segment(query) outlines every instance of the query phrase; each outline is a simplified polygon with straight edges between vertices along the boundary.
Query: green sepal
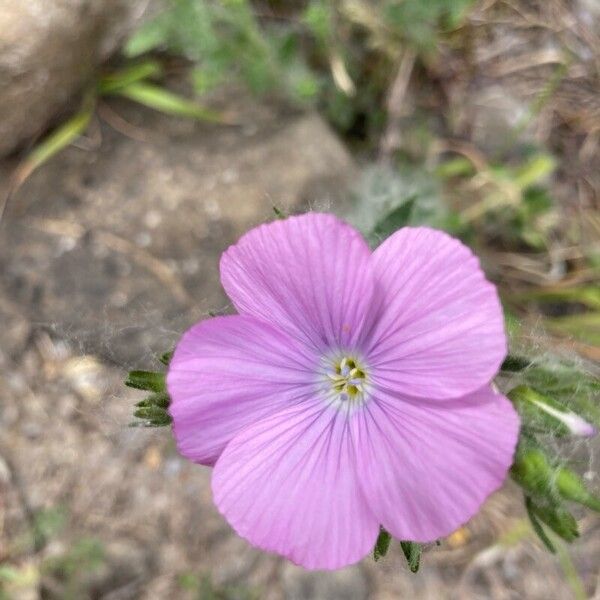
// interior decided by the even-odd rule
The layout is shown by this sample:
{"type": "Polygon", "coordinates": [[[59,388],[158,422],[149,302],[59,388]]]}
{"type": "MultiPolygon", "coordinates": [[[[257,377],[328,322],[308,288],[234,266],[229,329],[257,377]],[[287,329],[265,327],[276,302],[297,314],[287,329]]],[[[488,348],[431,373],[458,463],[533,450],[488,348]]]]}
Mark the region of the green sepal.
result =
{"type": "Polygon", "coordinates": [[[174,353],[174,351],[164,352],[159,358],[159,361],[166,366],[168,366],[169,365],[174,353]]]}
{"type": "Polygon", "coordinates": [[[272,209],[275,215],[275,218],[281,220],[285,220],[288,216],[284,211],[275,205],[274,206],[273,204],[272,209]]]}
{"type": "Polygon", "coordinates": [[[373,550],[373,557],[376,562],[381,558],[385,557],[387,553],[392,539],[390,534],[382,527],[380,527],[380,532],[373,550]]]}
{"type": "Polygon", "coordinates": [[[600,499],[588,491],[582,479],[575,473],[571,470],[565,467],[561,467],[556,471],[555,481],[556,489],[562,498],[578,503],[600,513],[600,499]]]}
{"type": "Polygon", "coordinates": [[[409,569],[413,573],[417,573],[419,569],[420,565],[420,560],[422,551],[422,547],[419,543],[408,541],[401,541],[400,544],[403,552],[407,561],[409,569]]]}
{"type": "Polygon", "coordinates": [[[134,417],[147,421],[146,426],[165,426],[170,425],[172,421],[171,417],[165,409],[157,406],[147,406],[143,407],[138,407],[134,412],[134,417]]]}
{"type": "Polygon", "coordinates": [[[165,373],[139,370],[129,371],[125,384],[129,387],[146,391],[163,392],[166,390],[165,385],[165,373]]]}
{"type": "Polygon", "coordinates": [[[538,392],[529,386],[523,385],[519,385],[510,391],[507,395],[512,402],[521,417],[523,427],[539,433],[550,433],[558,437],[566,436],[572,433],[568,426],[558,418],[547,412],[546,407],[551,411],[567,415],[571,412],[566,407],[547,396],[538,392]]]}
{"type": "Polygon", "coordinates": [[[157,392],[145,398],[137,403],[136,404],[137,407],[150,407],[155,406],[164,409],[168,408],[170,403],[170,399],[169,395],[165,392],[157,392]]]}

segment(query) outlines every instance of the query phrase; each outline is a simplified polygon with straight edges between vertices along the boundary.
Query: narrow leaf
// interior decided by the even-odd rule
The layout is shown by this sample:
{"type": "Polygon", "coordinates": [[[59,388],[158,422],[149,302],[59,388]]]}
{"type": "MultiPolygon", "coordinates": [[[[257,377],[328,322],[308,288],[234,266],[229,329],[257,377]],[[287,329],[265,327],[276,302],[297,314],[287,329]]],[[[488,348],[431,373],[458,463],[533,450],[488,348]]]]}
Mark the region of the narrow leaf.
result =
{"type": "Polygon", "coordinates": [[[81,109],[69,119],[57,128],[47,137],[33,149],[19,169],[26,174],[21,176],[23,180],[32,172],[74,141],[76,139],[85,132],[92,116],[95,104],[95,97],[91,94],[87,94],[83,101],[81,109]]]}
{"type": "Polygon", "coordinates": [[[164,88],[151,84],[143,82],[135,82],[114,91],[116,94],[121,95],[146,106],[164,113],[170,115],[218,123],[227,123],[225,116],[218,112],[200,105],[195,102],[174,93],[164,88]]]}
{"type": "Polygon", "coordinates": [[[158,61],[148,60],[105,75],[99,79],[97,88],[100,95],[113,93],[132,84],[148,78],[160,76],[163,71],[161,64],[158,61]]]}

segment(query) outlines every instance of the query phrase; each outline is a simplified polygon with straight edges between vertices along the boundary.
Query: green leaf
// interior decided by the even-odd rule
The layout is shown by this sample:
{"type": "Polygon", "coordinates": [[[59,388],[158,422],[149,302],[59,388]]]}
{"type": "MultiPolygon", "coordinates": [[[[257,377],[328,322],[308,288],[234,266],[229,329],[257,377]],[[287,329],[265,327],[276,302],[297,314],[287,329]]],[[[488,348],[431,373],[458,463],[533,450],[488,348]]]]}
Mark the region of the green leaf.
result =
{"type": "Polygon", "coordinates": [[[69,145],[85,132],[88,126],[94,111],[96,98],[94,94],[89,91],[85,96],[80,110],[51,133],[41,142],[35,146],[18,168],[17,173],[17,186],[21,184],[31,173],[42,165],[69,145]]]}
{"type": "Polygon", "coordinates": [[[600,286],[578,286],[580,287],[558,288],[538,288],[522,292],[513,293],[508,296],[512,301],[525,301],[530,300],[542,303],[577,303],[585,305],[592,309],[600,309],[600,286]]]}
{"type": "Polygon", "coordinates": [[[522,190],[538,182],[551,174],[554,170],[556,166],[556,161],[551,155],[540,153],[534,156],[515,172],[514,181],[522,190]]]}
{"type": "Polygon", "coordinates": [[[329,2],[322,0],[311,0],[306,9],[302,17],[302,21],[306,25],[321,47],[325,49],[329,47],[333,34],[332,26],[333,22],[332,7],[329,2]]]}
{"type": "Polygon", "coordinates": [[[168,40],[172,22],[170,13],[164,13],[153,20],[146,23],[133,34],[126,43],[123,51],[126,56],[131,58],[139,56],[166,44],[168,40]]]}
{"type": "Polygon", "coordinates": [[[370,237],[374,242],[380,242],[388,237],[396,231],[409,223],[417,197],[416,195],[411,195],[405,201],[382,218],[374,227],[370,237]]]}
{"type": "Polygon", "coordinates": [[[148,60],[105,75],[101,77],[97,85],[98,94],[110,94],[142,80],[162,75],[163,71],[162,65],[158,62],[153,60],[148,60]]]}
{"type": "Polygon", "coordinates": [[[595,496],[588,491],[582,479],[575,473],[571,470],[565,467],[560,467],[557,472],[555,481],[556,487],[560,495],[565,499],[576,502],[599,513],[600,511],[600,498],[595,496]]]}
{"type": "Polygon", "coordinates": [[[413,573],[417,573],[419,569],[420,565],[420,561],[422,550],[421,545],[417,543],[409,541],[401,541],[400,544],[403,552],[407,561],[409,568],[413,573]]]}
{"type": "Polygon", "coordinates": [[[380,559],[386,556],[392,539],[390,534],[382,527],[380,527],[380,532],[373,550],[373,557],[376,562],[380,559]]]}
{"type": "Polygon", "coordinates": [[[164,88],[151,84],[138,81],[117,89],[113,93],[123,96],[151,108],[169,115],[182,117],[217,123],[226,123],[228,122],[223,114],[205,107],[195,102],[174,93],[164,88]]]}
{"type": "Polygon", "coordinates": [[[552,553],[556,553],[556,550],[550,539],[544,530],[542,525],[538,519],[533,509],[532,501],[530,496],[525,495],[525,505],[527,513],[534,531],[547,549],[552,553]]]}
{"type": "Polygon", "coordinates": [[[443,178],[462,177],[471,176],[476,172],[472,162],[466,158],[462,157],[458,157],[440,164],[436,169],[436,173],[439,177],[443,178]]]}
{"type": "Polygon", "coordinates": [[[158,392],[165,392],[165,377],[164,373],[139,370],[129,371],[129,373],[124,385],[134,388],[142,390],[158,392]]]}
{"type": "Polygon", "coordinates": [[[577,314],[561,317],[544,319],[544,322],[550,330],[563,335],[568,335],[584,343],[594,346],[600,346],[600,311],[577,314]]]}

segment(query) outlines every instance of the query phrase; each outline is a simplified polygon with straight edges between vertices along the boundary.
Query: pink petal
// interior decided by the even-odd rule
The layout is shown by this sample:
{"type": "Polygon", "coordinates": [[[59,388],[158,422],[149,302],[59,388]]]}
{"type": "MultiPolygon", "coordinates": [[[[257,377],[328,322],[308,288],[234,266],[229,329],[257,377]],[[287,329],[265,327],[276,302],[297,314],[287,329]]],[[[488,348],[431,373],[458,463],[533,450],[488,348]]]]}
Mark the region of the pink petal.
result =
{"type": "Polygon", "coordinates": [[[285,410],[247,428],[230,442],[217,462],[213,474],[212,486],[216,505],[235,530],[252,544],[264,550],[277,553],[308,569],[333,569],[357,562],[372,549],[378,534],[379,524],[364,501],[359,489],[355,467],[356,457],[346,418],[319,403],[309,401],[303,405],[285,410]]]}
{"type": "Polygon", "coordinates": [[[429,542],[449,534],[471,518],[490,494],[501,486],[512,462],[519,432],[519,419],[510,401],[487,387],[463,398],[442,403],[390,397],[377,392],[378,398],[371,400],[352,425],[357,441],[357,458],[361,484],[370,507],[384,527],[396,538],[418,542],[429,542]]]}
{"type": "Polygon", "coordinates": [[[272,413],[297,402],[309,393],[318,357],[312,355],[302,344],[270,325],[248,316],[215,317],[199,323],[186,332],[177,346],[167,374],[167,388],[172,400],[169,411],[173,419],[174,432],[179,452],[186,457],[196,462],[210,465],[214,463],[227,443],[244,427],[272,413]]]}
{"type": "Polygon", "coordinates": [[[369,267],[370,250],[359,233],[332,215],[315,213],[310,213],[262,225],[250,231],[224,253],[221,260],[221,281],[227,293],[240,313],[252,315],[275,324],[320,350],[333,346],[349,347],[359,340],[369,314],[374,285],[369,267]]]}
{"type": "Polygon", "coordinates": [[[506,352],[506,340],[502,310],[495,287],[486,280],[477,259],[466,246],[440,231],[422,227],[402,229],[386,240],[373,254],[371,264],[382,290],[382,310],[371,336],[369,359],[379,385],[409,395],[433,399],[456,398],[474,391],[487,384],[497,372],[506,352]]]}

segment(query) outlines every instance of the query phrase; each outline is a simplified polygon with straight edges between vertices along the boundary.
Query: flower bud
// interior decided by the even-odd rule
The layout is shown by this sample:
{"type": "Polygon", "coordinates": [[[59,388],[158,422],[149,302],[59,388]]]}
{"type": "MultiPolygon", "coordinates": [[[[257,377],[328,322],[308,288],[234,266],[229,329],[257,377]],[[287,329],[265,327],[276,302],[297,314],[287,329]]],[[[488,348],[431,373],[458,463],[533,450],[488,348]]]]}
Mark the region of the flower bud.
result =
{"type": "Polygon", "coordinates": [[[560,467],[556,473],[555,482],[556,488],[561,496],[566,499],[576,502],[600,513],[600,499],[589,492],[586,488],[582,479],[572,471],[564,467],[560,467]]]}
{"type": "Polygon", "coordinates": [[[597,429],[577,414],[569,410],[565,406],[527,386],[521,385],[512,390],[508,395],[522,418],[525,427],[538,431],[552,433],[559,436],[568,435],[582,436],[586,437],[596,435],[597,429]]]}

